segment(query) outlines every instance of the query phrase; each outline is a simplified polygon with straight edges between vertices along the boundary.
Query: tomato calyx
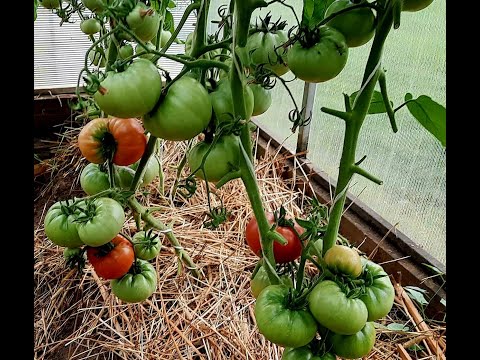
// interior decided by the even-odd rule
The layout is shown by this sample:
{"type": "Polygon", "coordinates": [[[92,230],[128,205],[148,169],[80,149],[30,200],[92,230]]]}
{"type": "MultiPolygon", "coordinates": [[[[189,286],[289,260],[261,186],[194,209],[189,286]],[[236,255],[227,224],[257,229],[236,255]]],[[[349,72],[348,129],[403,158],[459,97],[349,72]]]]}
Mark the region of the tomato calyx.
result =
{"type": "Polygon", "coordinates": [[[78,272],[82,272],[85,266],[86,262],[85,257],[86,247],[82,248],[74,248],[76,249],[67,248],[64,250],[65,266],[71,269],[77,268],[78,272]]]}
{"type": "Polygon", "coordinates": [[[253,30],[253,33],[262,31],[260,32],[269,33],[267,32],[273,33],[280,30],[284,30],[287,26],[287,21],[283,20],[282,21],[280,16],[274,23],[271,19],[272,17],[270,10],[265,16],[264,18],[260,17],[260,15],[256,21],[256,22],[255,26],[253,30]],[[260,20],[260,24],[258,24],[258,20],[260,20]]]}
{"type": "Polygon", "coordinates": [[[145,232],[144,236],[136,243],[138,244],[142,244],[146,249],[150,249],[158,244],[159,238],[158,239],[159,234],[158,233],[153,235],[153,229],[149,229],[149,230],[145,232]]]}
{"type": "Polygon", "coordinates": [[[117,142],[115,138],[111,132],[109,130],[107,124],[107,131],[102,133],[99,137],[99,141],[100,141],[102,145],[101,147],[102,157],[111,161],[112,161],[115,154],[117,150],[117,142]]]}
{"type": "Polygon", "coordinates": [[[115,243],[114,245],[111,241],[94,249],[96,249],[95,255],[94,256],[98,258],[104,257],[108,255],[115,247],[115,243]]]}

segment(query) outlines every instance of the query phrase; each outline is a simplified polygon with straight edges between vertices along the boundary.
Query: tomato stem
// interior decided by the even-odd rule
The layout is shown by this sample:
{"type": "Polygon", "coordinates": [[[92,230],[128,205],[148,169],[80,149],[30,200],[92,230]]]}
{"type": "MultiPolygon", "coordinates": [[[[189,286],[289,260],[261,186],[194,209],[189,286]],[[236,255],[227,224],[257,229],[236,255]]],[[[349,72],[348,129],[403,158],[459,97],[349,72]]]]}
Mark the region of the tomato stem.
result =
{"type": "Polygon", "coordinates": [[[180,244],[178,240],[175,236],[172,230],[169,228],[158,219],[157,219],[134,198],[128,199],[127,205],[131,208],[133,212],[140,214],[141,218],[147,223],[151,226],[163,232],[171,244],[175,251],[179,259],[182,261],[186,268],[190,270],[195,277],[200,277],[200,272],[192,260],[180,244]]]}
{"type": "MultiPolygon", "coordinates": [[[[344,141],[340,163],[337,184],[334,197],[334,202],[331,208],[323,246],[323,254],[335,244],[337,238],[346,198],[348,186],[354,174],[359,172],[356,167],[355,152],[361,127],[368,111],[375,87],[381,73],[380,66],[384,43],[389,32],[393,24],[393,7],[390,1],[384,11],[379,11],[377,15],[379,20],[366,66],[361,88],[355,99],[352,109],[349,113],[348,121],[345,122],[345,128],[344,141]]],[[[380,181],[376,178],[366,176],[371,180],[379,183],[380,181]]],[[[365,176],[366,172],[362,170],[361,175],[365,176]]]]}

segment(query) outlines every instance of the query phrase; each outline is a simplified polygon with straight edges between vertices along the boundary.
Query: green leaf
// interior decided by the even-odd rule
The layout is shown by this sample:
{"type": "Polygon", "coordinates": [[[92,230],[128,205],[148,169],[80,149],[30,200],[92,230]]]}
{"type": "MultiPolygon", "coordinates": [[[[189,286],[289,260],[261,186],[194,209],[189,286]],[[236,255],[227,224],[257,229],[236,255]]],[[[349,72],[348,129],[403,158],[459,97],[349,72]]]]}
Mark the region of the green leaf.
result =
{"type": "Polygon", "coordinates": [[[304,5],[303,9],[301,25],[307,27],[311,29],[315,27],[324,17],[326,10],[334,0],[304,0],[304,5]]]}
{"type": "Polygon", "coordinates": [[[374,327],[377,329],[388,329],[387,326],[386,326],[382,324],[377,322],[373,322],[374,327]]]}
{"type": "Polygon", "coordinates": [[[168,4],[168,8],[175,8],[176,6],[175,2],[172,0],[170,0],[168,4]]]}
{"type": "MultiPolygon", "coordinates": [[[[382,95],[381,92],[374,90],[370,105],[368,110],[368,114],[373,114],[386,113],[386,109],[384,100],[382,95]]],[[[359,91],[356,91],[350,95],[350,101],[352,108],[356,97],[359,91]]],[[[390,101],[390,102],[393,107],[393,102],[390,101]]]]}
{"type": "Polygon", "coordinates": [[[424,296],[424,292],[426,295],[426,290],[411,286],[406,286],[404,289],[412,300],[413,300],[422,306],[427,305],[428,303],[424,296]]]}
{"type": "Polygon", "coordinates": [[[444,273],[437,268],[435,266],[424,263],[421,264],[423,265],[430,269],[435,273],[440,275],[444,275],[444,273]]]}
{"type": "Polygon", "coordinates": [[[34,0],[34,21],[36,20],[37,16],[38,0],[34,0]]]}
{"type": "Polygon", "coordinates": [[[439,140],[444,147],[446,146],[446,108],[433,100],[429,96],[423,95],[414,100],[412,94],[408,93],[405,96],[405,103],[410,112],[424,128],[439,140]]]}
{"type": "Polygon", "coordinates": [[[409,327],[404,324],[398,323],[391,323],[386,326],[386,327],[388,330],[397,331],[403,331],[405,332],[410,330],[409,327]]]}
{"type": "Polygon", "coordinates": [[[166,10],[165,16],[164,29],[169,31],[172,33],[173,33],[175,29],[174,26],[174,20],[173,16],[170,11],[166,10]]]}
{"type": "Polygon", "coordinates": [[[407,350],[416,352],[417,351],[421,351],[425,349],[424,347],[418,344],[413,344],[413,345],[407,348],[407,350]]]}

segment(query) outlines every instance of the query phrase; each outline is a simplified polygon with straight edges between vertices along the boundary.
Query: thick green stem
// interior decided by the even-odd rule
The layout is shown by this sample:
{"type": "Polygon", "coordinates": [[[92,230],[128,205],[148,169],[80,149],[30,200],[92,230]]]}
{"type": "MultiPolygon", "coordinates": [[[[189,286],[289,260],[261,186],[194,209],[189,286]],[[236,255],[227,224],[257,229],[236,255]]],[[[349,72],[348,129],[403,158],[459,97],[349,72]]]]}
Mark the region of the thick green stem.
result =
{"type": "Polygon", "coordinates": [[[246,151],[241,142],[239,142],[240,152],[240,165],[241,177],[247,192],[254,215],[257,221],[259,231],[261,239],[261,245],[263,256],[266,262],[270,263],[272,267],[265,266],[268,276],[272,284],[276,284],[280,283],[278,275],[274,272],[275,260],[273,250],[273,242],[275,238],[281,241],[281,240],[286,241],[279,234],[274,231],[270,230],[270,226],[267,220],[256,178],[253,166],[246,151]]]}
{"type": "Polygon", "coordinates": [[[157,219],[134,198],[133,197],[128,200],[128,205],[134,213],[140,214],[141,218],[152,227],[164,232],[166,237],[167,237],[179,258],[183,263],[187,269],[191,270],[193,275],[198,278],[200,277],[200,273],[195,264],[180,244],[178,240],[170,229],[159,220],[157,219]]]}
{"type": "Polygon", "coordinates": [[[207,36],[207,27],[208,15],[210,4],[210,0],[202,0],[198,16],[195,30],[193,38],[191,50],[189,55],[194,58],[200,57],[200,53],[206,44],[207,36]]]}
{"type": "Polygon", "coordinates": [[[323,250],[323,254],[335,244],[338,234],[341,219],[347,193],[347,187],[355,172],[355,153],[360,130],[368,111],[375,87],[381,72],[380,67],[383,48],[386,38],[393,24],[393,12],[392,6],[388,6],[383,13],[379,14],[379,21],[365,70],[361,89],[355,100],[352,110],[346,124],[342,154],[340,162],[338,178],[334,200],[331,210],[328,224],[324,239],[323,250]]]}
{"type": "MultiPolygon", "coordinates": [[[[192,12],[197,9],[199,9],[200,5],[199,3],[192,3],[186,8],[184,13],[178,25],[175,29],[169,40],[167,42],[162,48],[162,52],[166,52],[167,50],[175,40],[186,22],[187,21],[190,14],[192,12]]],[[[159,42],[160,41],[158,37],[157,38],[157,42],[159,42]]]]}

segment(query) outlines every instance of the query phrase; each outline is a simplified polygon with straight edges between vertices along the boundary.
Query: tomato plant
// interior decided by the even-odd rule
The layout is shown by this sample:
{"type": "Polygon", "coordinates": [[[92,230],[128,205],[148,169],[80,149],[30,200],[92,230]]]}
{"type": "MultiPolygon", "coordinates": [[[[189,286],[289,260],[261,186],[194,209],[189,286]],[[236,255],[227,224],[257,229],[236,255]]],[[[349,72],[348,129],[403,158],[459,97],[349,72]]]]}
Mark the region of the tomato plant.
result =
{"type": "Polygon", "coordinates": [[[287,23],[278,21],[270,25],[271,16],[267,15],[262,21],[263,26],[257,28],[255,32],[249,36],[245,48],[250,53],[252,65],[257,66],[263,65],[265,68],[269,69],[279,76],[283,75],[289,71],[289,69],[285,62],[287,50],[279,47],[288,41],[288,37],[287,33],[284,29],[287,23]]]}
{"type": "Polygon", "coordinates": [[[98,164],[104,163],[107,159],[112,159],[113,163],[119,165],[128,165],[132,164],[141,158],[145,150],[147,140],[142,126],[136,119],[132,118],[125,119],[115,118],[98,118],[91,121],[81,129],[78,139],[78,145],[82,154],[88,161],[98,164]]]}
{"type": "Polygon", "coordinates": [[[44,227],[45,233],[50,240],[57,245],[65,247],[73,248],[81,246],[84,244],[78,233],[76,218],[79,214],[78,209],[74,206],[66,202],[58,201],[51,206],[47,212],[44,221],[44,227]]]}
{"type": "Polygon", "coordinates": [[[89,52],[88,57],[91,63],[92,64],[101,68],[104,68],[106,64],[106,58],[100,49],[94,49],[93,51],[89,52]]]}
{"type": "Polygon", "coordinates": [[[326,353],[320,356],[313,353],[311,349],[307,346],[296,348],[286,348],[282,356],[282,360],[336,360],[336,356],[331,353],[326,353]]]}
{"type": "Polygon", "coordinates": [[[189,140],[204,130],[207,126],[210,120],[212,113],[212,105],[206,89],[198,81],[191,77],[182,77],[169,88],[165,97],[161,100],[157,107],[153,112],[146,115],[143,119],[145,129],[155,136],[163,139],[176,141],[189,140]]]}
{"type": "Polygon", "coordinates": [[[157,234],[153,235],[151,230],[146,231],[141,231],[136,233],[133,237],[132,241],[133,241],[135,253],[138,258],[145,260],[151,260],[155,258],[159,253],[162,245],[160,240],[157,234]]]}
{"type": "Polygon", "coordinates": [[[339,356],[346,359],[357,359],[367,355],[373,348],[375,341],[375,328],[372,322],[367,322],[363,328],[355,334],[349,335],[340,335],[330,331],[327,336],[327,342],[331,344],[333,352],[339,356]]]}
{"type": "Polygon", "coordinates": [[[358,277],[362,272],[362,265],[361,258],[355,250],[344,245],[334,245],[326,252],[324,256],[324,260],[328,268],[333,271],[343,274],[348,275],[354,278],[358,277]]]}
{"type": "Polygon", "coordinates": [[[264,335],[268,340],[276,344],[286,347],[300,347],[306,345],[314,338],[317,331],[317,326],[315,320],[309,312],[301,308],[297,309],[290,306],[289,299],[290,288],[283,285],[270,285],[261,292],[257,298],[254,311],[257,324],[260,333],[264,335]]]}
{"type": "Polygon", "coordinates": [[[47,9],[56,9],[60,7],[61,0],[39,0],[41,5],[47,9]]]}
{"type": "MultiPolygon", "coordinates": [[[[250,283],[252,294],[256,299],[263,289],[272,284],[268,276],[267,272],[263,266],[260,266],[255,275],[251,280],[250,283]]],[[[282,275],[280,278],[283,285],[293,288],[293,282],[290,276],[286,275],[282,275]]]]}
{"type": "Polygon", "coordinates": [[[308,303],[310,311],[318,322],[325,327],[336,333],[346,335],[351,335],[356,333],[362,329],[367,321],[368,313],[366,306],[359,298],[349,298],[342,290],[340,286],[331,280],[324,280],[317,284],[308,296],[308,303]]]}
{"type": "Polygon", "coordinates": [[[345,37],[337,30],[328,26],[323,26],[319,28],[318,40],[312,44],[303,44],[297,41],[288,52],[287,58],[287,62],[290,69],[299,79],[306,81],[315,83],[324,82],[333,79],[342,71],[346,64],[348,56],[348,47],[345,41],[345,37]]]}
{"type": "Polygon", "coordinates": [[[125,219],[125,214],[122,206],[116,201],[110,198],[97,198],[88,202],[87,202],[82,210],[84,215],[77,217],[78,225],[77,223],[78,235],[81,241],[85,244],[93,247],[97,247],[106,244],[118,234],[123,226],[125,219]]]}
{"type": "MultiPolygon", "coordinates": [[[[275,242],[273,248],[276,263],[288,263],[300,257],[302,249],[301,242],[299,236],[303,233],[303,229],[296,224],[293,229],[288,226],[279,224],[275,229],[289,242],[285,245],[275,242]]],[[[260,237],[257,219],[254,217],[248,221],[245,232],[245,236],[247,243],[250,248],[257,256],[262,257],[261,252],[260,237]]],[[[275,221],[274,213],[269,212],[266,215],[267,220],[270,225],[273,225],[275,221]]]]}
{"type": "Polygon", "coordinates": [[[134,52],[133,48],[131,44],[127,44],[122,46],[121,46],[118,51],[118,55],[120,59],[125,59],[131,56],[133,56],[134,52]]]}
{"type": "Polygon", "coordinates": [[[271,91],[266,89],[259,84],[250,84],[249,87],[252,91],[253,95],[253,106],[252,115],[257,116],[262,114],[266,112],[270,107],[272,103],[272,98],[271,91]]]}
{"type": "Polygon", "coordinates": [[[83,20],[80,24],[80,28],[82,32],[88,35],[92,35],[98,33],[101,29],[101,25],[100,23],[97,19],[91,18],[83,20]]]}
{"type": "Polygon", "coordinates": [[[94,247],[88,246],[86,251],[88,260],[92,265],[97,275],[105,279],[118,279],[127,273],[134,261],[134,252],[132,244],[126,238],[121,235],[117,235],[108,243],[98,247],[94,247]]]}
{"type": "Polygon", "coordinates": [[[94,12],[99,12],[104,10],[107,4],[107,1],[105,0],[81,0],[85,7],[90,10],[94,12]]]}
{"type": "Polygon", "coordinates": [[[122,118],[130,118],[142,116],[151,111],[157,102],[160,96],[162,84],[160,75],[155,65],[146,59],[137,59],[123,71],[108,71],[105,79],[100,82],[100,86],[93,96],[95,101],[100,109],[112,116],[122,118]]]}
{"type": "Polygon", "coordinates": [[[374,321],[384,317],[389,313],[394,303],[395,291],[393,286],[387,274],[380,265],[366,259],[362,259],[365,267],[363,279],[365,279],[365,293],[360,298],[366,305],[368,312],[368,317],[367,321],[374,321]]]}
{"type": "MultiPolygon", "coordinates": [[[[369,40],[373,38],[375,31],[376,21],[374,13],[371,8],[364,7],[352,10],[338,15],[328,22],[327,25],[336,29],[344,35],[346,43],[348,47],[357,47],[366,44],[369,40]]],[[[326,9],[325,17],[327,17],[338,12],[338,11],[355,5],[355,3],[350,0],[336,0],[326,9]]]]}
{"type": "MultiPolygon", "coordinates": [[[[215,113],[217,123],[225,121],[232,121],[234,112],[233,105],[233,101],[232,94],[229,82],[225,79],[220,81],[217,85],[216,89],[210,93],[210,98],[214,113],[215,113]]],[[[249,87],[244,87],[244,94],[246,106],[246,110],[248,115],[252,115],[254,107],[254,95],[252,89],[249,87]]]]}
{"type": "Polygon", "coordinates": [[[234,134],[220,136],[215,143],[199,142],[189,151],[187,158],[188,165],[193,173],[200,178],[212,182],[217,182],[231,171],[238,167],[239,155],[238,139],[234,134]],[[201,166],[205,156],[205,161],[203,165],[203,172],[201,166]]]}
{"type": "Polygon", "coordinates": [[[136,36],[140,39],[145,42],[152,40],[157,33],[160,23],[160,18],[159,14],[142,2],[138,2],[134,9],[126,16],[126,21],[129,26],[134,32],[136,36]]]}
{"type": "Polygon", "coordinates": [[[422,10],[430,5],[433,1],[434,0],[403,0],[403,5],[402,9],[403,11],[414,12],[422,10]]]}
{"type": "Polygon", "coordinates": [[[112,292],[120,299],[128,303],[135,303],[143,301],[153,294],[157,285],[157,274],[154,267],[146,261],[141,259],[137,259],[128,272],[122,277],[111,281],[112,292]]]}

